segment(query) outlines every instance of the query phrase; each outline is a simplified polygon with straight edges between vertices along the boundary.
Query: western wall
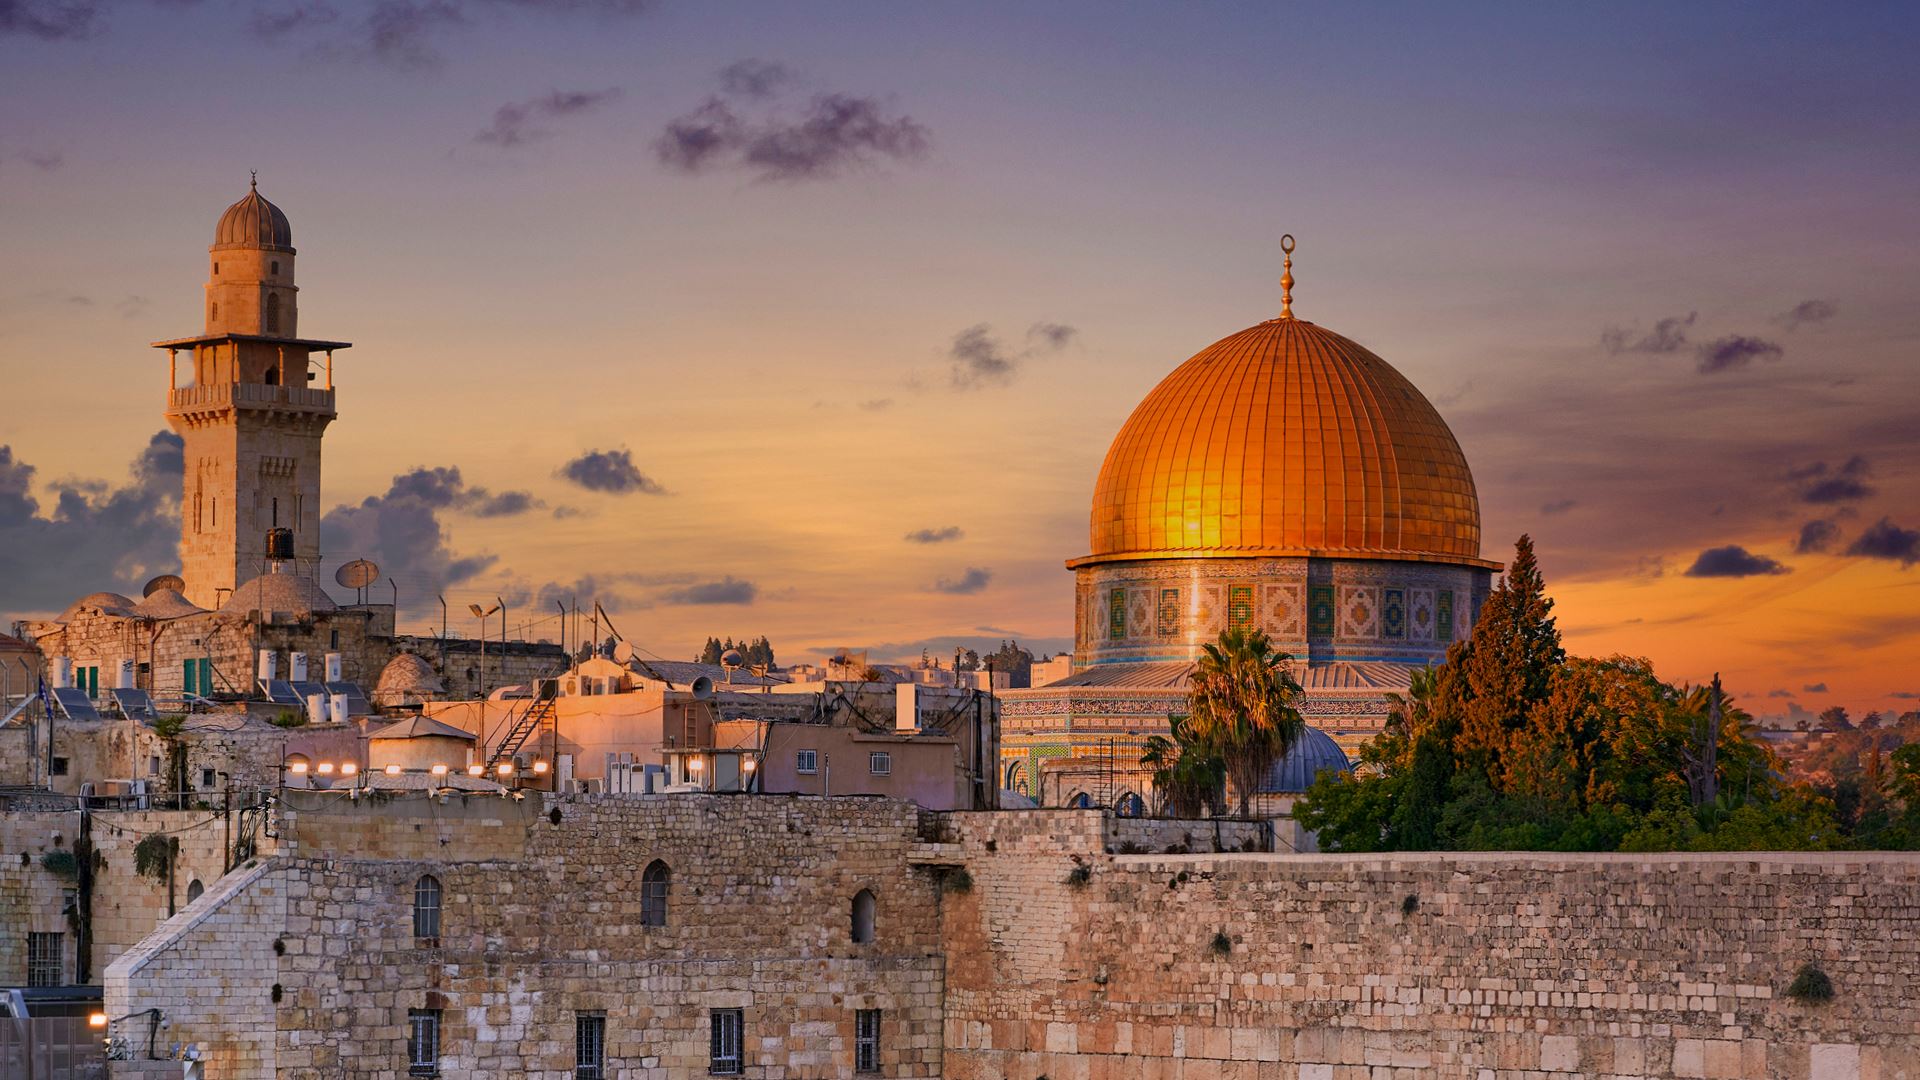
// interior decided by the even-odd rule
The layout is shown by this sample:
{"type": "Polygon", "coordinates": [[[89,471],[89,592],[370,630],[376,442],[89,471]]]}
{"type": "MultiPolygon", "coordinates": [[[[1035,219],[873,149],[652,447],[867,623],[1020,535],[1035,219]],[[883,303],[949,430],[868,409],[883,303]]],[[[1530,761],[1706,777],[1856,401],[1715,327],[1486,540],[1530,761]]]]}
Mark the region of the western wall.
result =
{"type": "Polygon", "coordinates": [[[144,1038],[202,1056],[205,1077],[372,1077],[404,1074],[409,1010],[441,1010],[443,1075],[573,1077],[575,1015],[605,1014],[609,1076],[657,1078],[708,1075],[710,1010],[742,1009],[746,1077],[793,1078],[853,1076],[856,1010],[881,1010],[879,1076],[966,1080],[1521,1078],[1561,1077],[1920,1078],[1920,854],[1875,854],[1295,856],[1236,851],[1258,832],[1139,828],[1085,810],[929,814],[883,799],[689,795],[645,798],[288,799],[278,854],[230,877],[107,970],[108,1013],[160,1008],[164,1027],[122,1020],[113,1031],[133,1059],[114,1062],[114,1076],[179,1076],[179,1063],[144,1060],[144,1038]],[[444,882],[444,931],[434,943],[413,938],[413,886],[426,873],[444,882]],[[641,877],[655,859],[672,868],[667,925],[642,926],[641,877]],[[1800,1002],[1784,992],[1804,964],[1831,978],[1831,1002],[1800,1002]],[[873,942],[854,941],[848,904],[864,888],[878,899],[873,942]]]}

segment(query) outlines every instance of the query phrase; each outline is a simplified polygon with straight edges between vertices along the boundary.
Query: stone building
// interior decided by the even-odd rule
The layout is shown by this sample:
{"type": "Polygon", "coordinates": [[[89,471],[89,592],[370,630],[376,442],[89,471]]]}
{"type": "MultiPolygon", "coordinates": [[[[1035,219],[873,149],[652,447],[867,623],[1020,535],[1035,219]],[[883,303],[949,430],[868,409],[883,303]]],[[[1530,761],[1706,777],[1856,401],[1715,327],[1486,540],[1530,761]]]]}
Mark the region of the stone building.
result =
{"type": "Polygon", "coordinates": [[[1728,1080],[1883,1080],[1920,1075],[1920,855],[1893,853],[1287,855],[1265,852],[1256,822],[1133,820],[1074,810],[926,813],[895,800],[694,794],[647,797],[477,794],[373,800],[299,791],[283,801],[279,853],[225,877],[106,971],[114,1077],[180,1077],[182,1063],[145,1053],[149,1024],[165,1024],[160,1057],[196,1056],[204,1080],[329,1080],[420,1075],[663,1080],[714,1075],[800,1080],[834,1077],[1308,1080],[1724,1078],[1728,1080]],[[1829,979],[1831,1003],[1789,992],[1805,969],[1829,979]]]}
{"type": "MultiPolygon", "coordinates": [[[[1090,553],[1067,562],[1075,577],[1073,675],[1041,687],[1006,692],[1003,784],[1039,796],[1046,770],[1090,770],[1093,758],[1136,764],[1146,737],[1165,732],[1167,715],[1182,711],[1190,671],[1202,648],[1227,629],[1260,628],[1294,659],[1304,717],[1352,750],[1381,728],[1390,694],[1406,690],[1412,669],[1441,662],[1450,643],[1468,636],[1499,564],[1481,558],[1479,502],[1468,463],[1441,415],[1405,377],[1368,349],[1292,313],[1290,253],[1281,314],[1210,345],[1173,371],[1143,399],[1115,437],[1096,480],[1090,515],[1090,553]]],[[[1103,805],[1141,792],[1148,779],[1136,766],[1082,794],[1103,805]]]]}

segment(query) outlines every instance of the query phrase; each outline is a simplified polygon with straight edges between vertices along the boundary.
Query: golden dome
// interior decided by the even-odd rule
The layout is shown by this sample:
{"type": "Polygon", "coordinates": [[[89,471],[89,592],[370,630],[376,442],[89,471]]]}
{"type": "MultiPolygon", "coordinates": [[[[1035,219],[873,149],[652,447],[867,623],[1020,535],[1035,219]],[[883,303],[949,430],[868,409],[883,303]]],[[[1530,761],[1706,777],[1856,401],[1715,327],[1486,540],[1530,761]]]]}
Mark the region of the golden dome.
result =
{"type": "Polygon", "coordinates": [[[1267,555],[1312,555],[1480,563],[1479,503],[1467,461],[1442,417],[1412,383],[1365,347],[1313,324],[1288,317],[1263,322],[1213,344],[1173,371],[1136,408],[1112,443],[1096,482],[1090,522],[1091,555],[1070,566],[1127,559],[1267,555]]]}

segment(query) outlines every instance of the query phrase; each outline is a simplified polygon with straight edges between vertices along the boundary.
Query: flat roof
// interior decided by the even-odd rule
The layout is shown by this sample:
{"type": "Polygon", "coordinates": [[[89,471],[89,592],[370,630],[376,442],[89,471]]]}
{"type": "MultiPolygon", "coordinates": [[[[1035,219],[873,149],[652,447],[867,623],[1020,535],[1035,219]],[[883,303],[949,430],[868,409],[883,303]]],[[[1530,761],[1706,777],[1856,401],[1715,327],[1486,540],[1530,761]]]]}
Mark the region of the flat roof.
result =
{"type": "Polygon", "coordinates": [[[297,346],[322,351],[346,349],[352,347],[350,342],[289,338],[273,336],[229,333],[225,334],[207,335],[152,342],[151,348],[179,349],[201,345],[229,342],[256,342],[297,346]]]}

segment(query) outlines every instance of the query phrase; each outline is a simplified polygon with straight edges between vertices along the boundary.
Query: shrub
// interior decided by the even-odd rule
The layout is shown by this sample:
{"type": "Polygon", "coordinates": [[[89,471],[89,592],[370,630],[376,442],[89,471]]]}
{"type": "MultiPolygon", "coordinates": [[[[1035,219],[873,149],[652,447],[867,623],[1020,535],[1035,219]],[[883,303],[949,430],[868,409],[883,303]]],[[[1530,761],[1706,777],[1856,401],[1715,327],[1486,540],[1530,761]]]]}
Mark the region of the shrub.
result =
{"type": "Polygon", "coordinates": [[[159,881],[166,879],[178,850],[178,840],[156,832],[145,837],[135,845],[134,854],[136,874],[159,881]]]}
{"type": "Polygon", "coordinates": [[[297,710],[287,709],[280,712],[270,720],[276,726],[286,729],[297,728],[307,724],[309,718],[303,713],[297,710]]]}
{"type": "Polygon", "coordinates": [[[964,867],[957,867],[945,874],[942,879],[941,886],[942,890],[949,893],[962,894],[970,892],[973,886],[973,880],[968,870],[964,867]]]}
{"type": "Polygon", "coordinates": [[[1084,888],[1090,883],[1092,871],[1089,865],[1082,864],[1074,866],[1067,876],[1066,883],[1069,887],[1080,889],[1084,888]]]}
{"type": "Polygon", "coordinates": [[[78,863],[73,854],[65,850],[53,850],[43,854],[40,861],[44,869],[63,878],[72,879],[77,876],[78,863]]]}
{"type": "Polygon", "coordinates": [[[1223,931],[1217,931],[1209,945],[1209,952],[1216,957],[1225,957],[1231,953],[1232,942],[1229,936],[1223,931]]]}
{"type": "Polygon", "coordinates": [[[1411,914],[1417,911],[1419,906],[1419,900],[1416,894],[1409,894],[1402,899],[1401,910],[1403,914],[1411,914]]]}
{"type": "Polygon", "coordinates": [[[1125,841],[1116,848],[1116,853],[1124,855],[1137,855],[1147,853],[1148,849],[1143,845],[1134,841],[1125,841]]]}
{"type": "Polygon", "coordinates": [[[1800,967],[1785,992],[1786,996],[1802,1004],[1820,1004],[1830,1001],[1834,996],[1834,988],[1830,978],[1816,965],[1810,962],[1800,967]]]}
{"type": "Polygon", "coordinates": [[[152,723],[152,727],[156,734],[164,739],[171,740],[177,739],[183,731],[186,719],[186,715],[170,715],[157,717],[152,723]]]}

